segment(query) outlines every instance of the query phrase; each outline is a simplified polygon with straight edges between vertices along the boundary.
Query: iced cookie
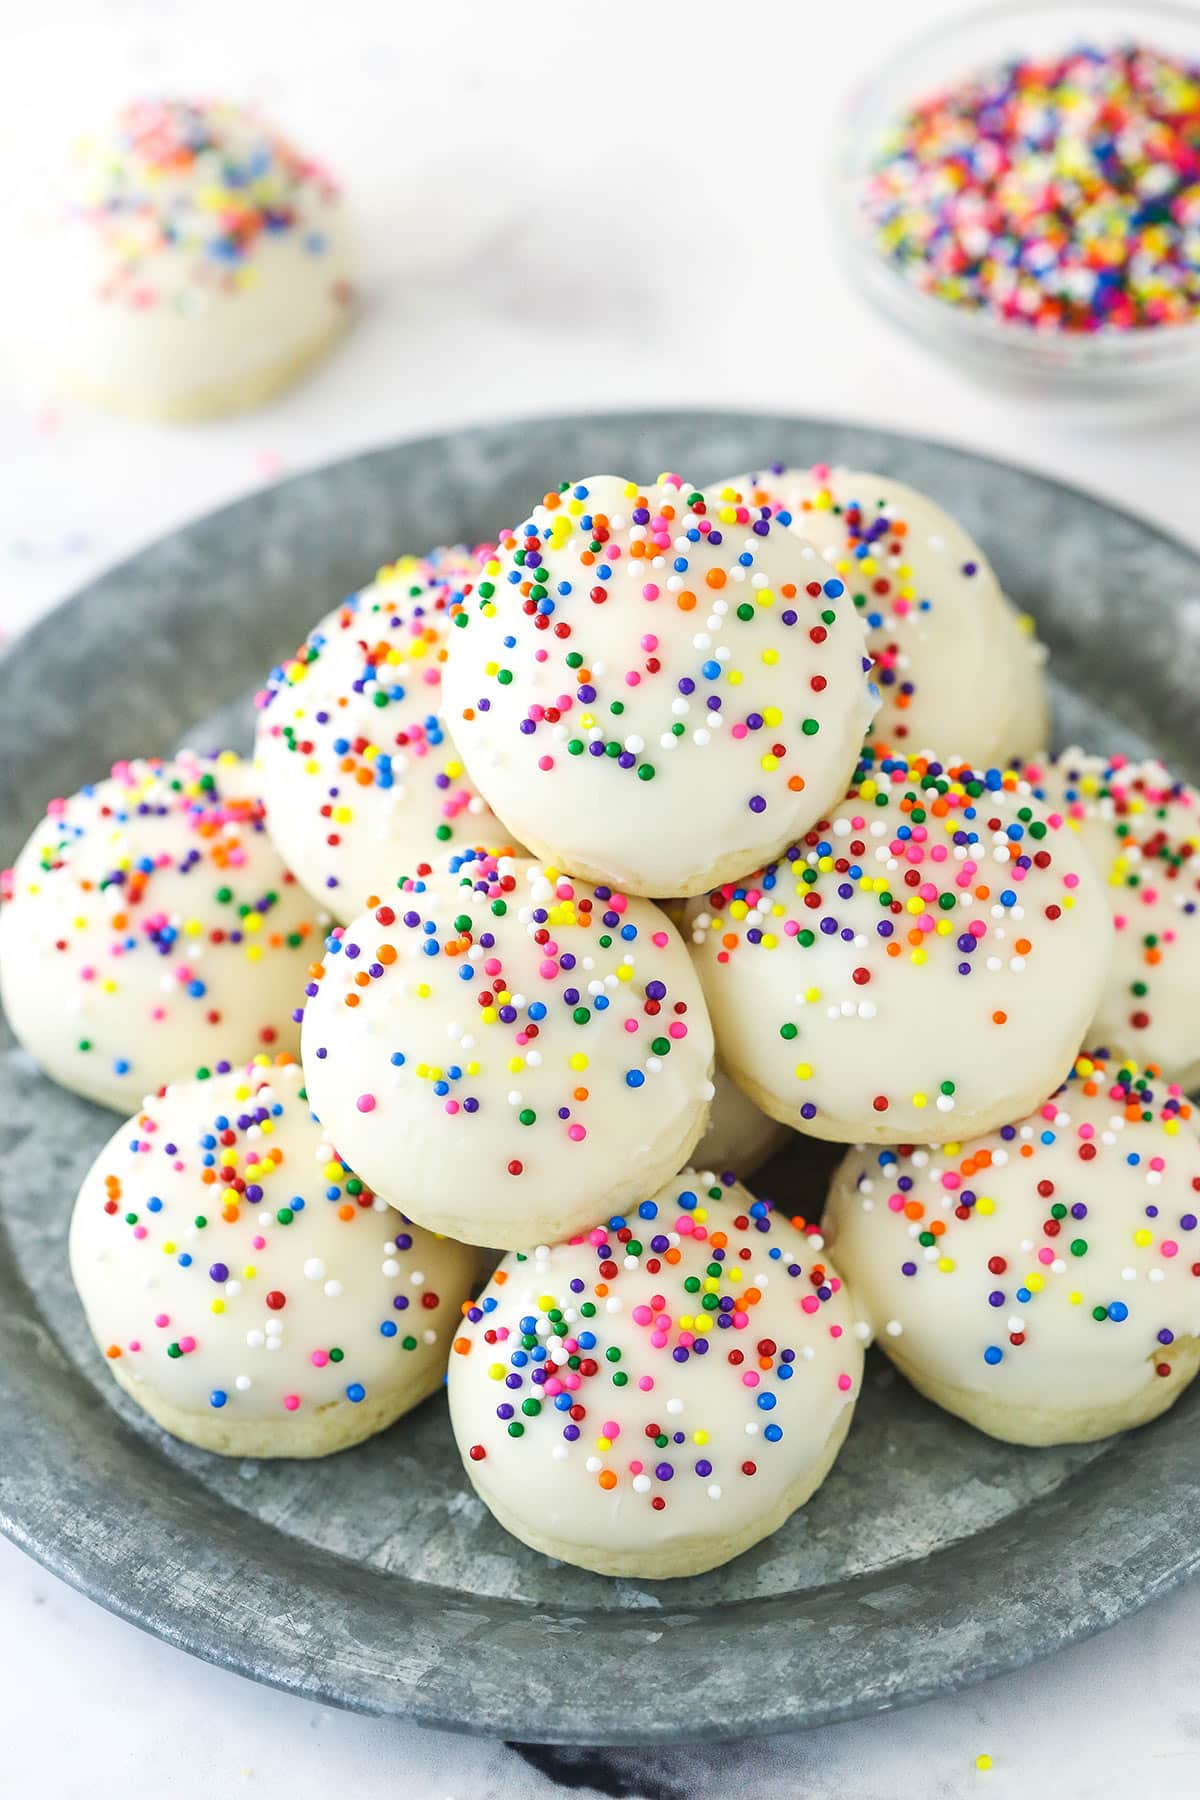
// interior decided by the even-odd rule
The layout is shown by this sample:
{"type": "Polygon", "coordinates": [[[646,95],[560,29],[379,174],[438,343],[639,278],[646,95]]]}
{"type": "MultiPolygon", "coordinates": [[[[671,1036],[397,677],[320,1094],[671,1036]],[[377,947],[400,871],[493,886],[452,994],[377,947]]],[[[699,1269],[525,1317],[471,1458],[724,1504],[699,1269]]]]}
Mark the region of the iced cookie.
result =
{"type": "Polygon", "coordinates": [[[1111,971],[1088,1036],[1091,1040],[1154,1065],[1187,1091],[1200,1085],[1200,794],[1156,761],[1134,762],[1120,756],[1109,759],[1071,748],[1049,763],[1025,771],[1050,803],[1060,807],[1075,827],[1106,888],[1116,934],[1111,971]]]}
{"type": "Polygon", "coordinates": [[[834,1179],[825,1219],[827,1243],[885,1352],[923,1394],[994,1437],[1025,1444],[1085,1442],[1143,1423],[1169,1408],[1193,1377],[1200,1359],[1200,1144],[1186,1099],[1136,1067],[1083,1056],[1060,1092],[1016,1123],[936,1150],[854,1148],[834,1179]]]}
{"type": "Polygon", "coordinates": [[[155,421],[194,419],[254,406],[302,375],[323,355],[347,322],[350,297],[347,232],[337,188],[328,175],[255,113],[227,103],[158,98],[129,103],[106,129],[79,142],[62,188],[31,226],[23,263],[27,292],[20,296],[22,341],[56,384],[105,409],[155,421]]]}
{"type": "Polygon", "coordinates": [[[877,702],[864,670],[865,630],[842,581],[795,533],[736,504],[718,506],[672,475],[649,487],[602,475],[548,493],[521,527],[505,534],[456,614],[445,677],[446,718],[473,781],[514,836],[554,865],[639,895],[690,895],[753,868],[810,825],[843,789],[877,702]]]}
{"type": "Polygon", "coordinates": [[[0,914],[0,995],[14,1033],[50,1076],[73,1090],[125,1113],[165,1083],[244,1061],[261,1048],[295,1049],[307,970],[323,934],[313,902],[284,865],[265,831],[262,805],[253,795],[249,768],[230,754],[207,758],[183,752],[174,762],[139,759],[115,765],[110,776],[50,806],[11,870],[4,873],[0,914]]]}
{"type": "Polygon", "coordinates": [[[442,1384],[451,1340],[476,1273],[475,1252],[422,1231],[379,1201],[341,1160],[312,1116],[298,1063],[260,1058],[236,1073],[172,1087],[119,1129],[88,1172],[76,1204],[69,1240],[72,1274],[94,1336],[119,1384],[168,1432],[204,1448],[235,1456],[317,1457],[344,1448],[385,1428],[442,1384]]]}
{"type": "Polygon", "coordinates": [[[1099,882],[1077,839],[1058,813],[1048,815],[1018,775],[865,753],[846,799],[775,864],[688,907],[691,938],[724,1068],[757,1105],[796,1129],[837,1142],[942,1141],[991,1128],[1030,1109],[1063,1079],[1084,1037],[1107,976],[1113,933],[1099,882]]]}
{"type": "Polygon", "coordinates": [[[535,1550],[600,1573],[648,1579],[701,1573],[731,1559],[778,1528],[824,1481],[846,1434],[861,1384],[863,1353],[856,1312],[813,1227],[783,1216],[736,1184],[713,1183],[686,1169],[652,1198],[565,1244],[507,1256],[467,1315],[450,1357],[449,1392],[453,1427],[470,1481],[501,1525],[535,1550]]]}
{"type": "Polygon", "coordinates": [[[778,466],[715,485],[716,495],[739,495],[779,523],[788,523],[816,548],[846,589],[868,632],[868,646],[882,699],[872,736],[887,747],[905,753],[933,748],[941,755],[982,765],[1033,752],[1047,740],[1048,707],[1042,653],[1030,626],[1006,600],[988,560],[963,526],[930,498],[892,477],[822,465],[806,470],[778,466]]]}
{"type": "Polygon", "coordinates": [[[657,906],[519,859],[468,850],[405,881],[381,903],[329,938],[323,962],[314,966],[303,1030],[303,1058],[314,1108],[356,1170],[387,1200],[427,1226],[474,1244],[516,1248],[567,1237],[606,1210],[628,1207],[666,1181],[688,1158],[704,1129],[712,1093],[712,1035],[698,980],[681,937],[657,906]]]}
{"type": "Polygon", "coordinates": [[[707,1130],[693,1152],[692,1161],[696,1168],[721,1173],[730,1172],[744,1180],[788,1141],[788,1130],[756,1106],[717,1064],[714,1073],[714,1092],[707,1130]]]}
{"type": "Polygon", "coordinates": [[[402,873],[454,846],[481,843],[504,847],[508,836],[468,779],[441,715],[441,683],[450,608],[474,579],[475,557],[462,548],[435,551],[427,558],[405,557],[380,571],[373,585],[351,596],[314,628],[293,658],[274,670],[258,701],[256,770],[273,838],[298,877],[344,924],[362,910],[370,893],[385,895],[402,873]]]}

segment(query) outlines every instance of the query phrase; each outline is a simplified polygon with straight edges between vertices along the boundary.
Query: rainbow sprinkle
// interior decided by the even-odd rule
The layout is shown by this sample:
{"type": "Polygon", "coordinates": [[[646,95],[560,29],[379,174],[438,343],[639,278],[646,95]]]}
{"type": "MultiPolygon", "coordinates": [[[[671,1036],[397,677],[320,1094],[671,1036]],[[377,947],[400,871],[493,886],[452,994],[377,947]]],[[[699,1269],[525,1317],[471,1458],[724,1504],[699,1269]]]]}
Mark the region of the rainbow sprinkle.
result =
{"type": "Polygon", "coordinates": [[[257,752],[275,828],[287,838],[287,851],[301,879],[349,918],[394,870],[411,866],[420,851],[485,839],[500,845],[509,837],[470,783],[441,715],[441,690],[449,616],[472,590],[478,555],[459,547],[401,559],[379,570],[373,585],[349,597],[311,632],[293,656],[273,670],[255,702],[260,711],[257,752]]]}
{"type": "MultiPolygon", "coordinates": [[[[338,191],[329,174],[253,113],[230,104],[146,97],[123,108],[111,133],[78,144],[79,194],[67,216],[93,228],[108,258],[103,296],[139,311],[167,303],[186,312],[203,288],[232,294],[257,282],[256,256],[268,239],[294,235],[307,255],[318,260],[329,252],[330,240],[315,219],[338,200],[338,191]],[[164,265],[154,259],[167,250],[189,270],[188,286],[163,286],[164,265]]],[[[344,304],[352,297],[347,283],[340,282],[334,296],[344,304]]]]}
{"type": "Polygon", "coordinates": [[[345,1401],[355,1408],[409,1377],[400,1365],[415,1354],[435,1363],[473,1264],[472,1253],[448,1246],[436,1251],[433,1240],[379,1200],[338,1155],[311,1114],[298,1063],[260,1055],[250,1066],[196,1088],[175,1086],[140,1112],[104,1151],[82,1192],[73,1232],[73,1257],[101,1346],[108,1361],[188,1408],[203,1394],[209,1410],[252,1418],[305,1414],[345,1401]],[[458,1291],[443,1296],[435,1285],[434,1264],[444,1275],[458,1267],[458,1291]],[[101,1278],[93,1285],[87,1273],[95,1265],[101,1278]]]}
{"type": "Polygon", "coordinates": [[[1054,60],[1014,60],[919,99],[885,136],[860,196],[863,217],[877,251],[920,291],[963,308],[1042,332],[1096,333],[1186,324],[1200,312],[1200,70],[1139,45],[1108,49],[1080,47],[1054,60]]]}
{"type": "MultiPolygon", "coordinates": [[[[1178,1285],[1164,1286],[1166,1274],[1200,1276],[1200,1240],[1192,1239],[1200,1220],[1200,1151],[1189,1104],[1179,1088],[1130,1062],[1113,1064],[1102,1051],[1080,1056],[1066,1082],[1035,1114],[983,1137],[925,1152],[909,1146],[853,1153],[862,1163],[851,1194],[840,1196],[826,1222],[835,1249],[847,1234],[842,1205],[873,1214],[881,1241],[896,1244],[894,1269],[913,1305],[938,1301],[927,1285],[949,1277],[978,1291],[978,1365],[982,1373],[1001,1370],[1016,1356],[1054,1349],[1039,1331],[1048,1314],[1075,1313],[1097,1330],[1134,1329],[1155,1376],[1166,1381],[1173,1375],[1176,1338],[1195,1329],[1177,1313],[1187,1302],[1178,1285]],[[1029,1207],[1042,1217],[1038,1229],[1027,1233],[1029,1207]]],[[[872,1320],[886,1341],[900,1339],[916,1323],[912,1316],[872,1320]]]]}
{"type": "Polygon", "coordinates": [[[790,1428],[820,1407],[809,1371],[818,1334],[834,1348],[831,1364],[821,1363],[830,1422],[858,1391],[862,1343],[840,1279],[822,1255],[823,1240],[813,1223],[780,1215],[728,1178],[704,1187],[687,1171],[669,1189],[640,1204],[634,1218],[616,1217],[563,1245],[508,1257],[478,1301],[465,1307],[466,1330],[452,1344],[455,1355],[487,1364],[479,1373],[497,1386],[489,1433],[461,1446],[472,1464],[483,1465],[514,1439],[560,1463],[578,1454],[597,1488],[617,1506],[641,1505],[624,1526],[632,1532],[695,1495],[712,1502],[728,1501],[761,1473],[787,1480],[773,1465],[788,1454],[790,1428]],[[728,1402],[715,1411],[686,1373],[697,1362],[718,1365],[728,1384],[728,1402]]]}

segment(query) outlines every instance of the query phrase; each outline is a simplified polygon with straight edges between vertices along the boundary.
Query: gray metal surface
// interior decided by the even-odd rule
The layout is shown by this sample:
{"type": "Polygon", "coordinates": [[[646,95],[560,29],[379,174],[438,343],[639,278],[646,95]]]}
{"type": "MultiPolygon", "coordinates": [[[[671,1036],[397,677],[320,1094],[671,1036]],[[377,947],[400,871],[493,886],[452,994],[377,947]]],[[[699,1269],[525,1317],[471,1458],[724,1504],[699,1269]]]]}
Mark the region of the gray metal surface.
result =
{"type": "MultiPolygon", "coordinates": [[[[66,1226],[75,1189],[113,1118],[46,1083],[0,1029],[0,1527],[40,1560],[103,1604],[195,1654],[334,1704],[530,1741],[616,1745],[750,1734],[836,1719],[907,1702],[1022,1664],[1116,1620],[1200,1566],[1200,1385],[1146,1431],[1096,1447],[1033,1451],[998,1445],[927,1405],[875,1358],[845,1454],[814,1501],[771,1540],[712,1576],[660,1584],[613,1582],[548,1562],[504,1536],[463,1482],[440,1397],[373,1443],[316,1464],[229,1463],[168,1440],[117,1392],[90,1341],[66,1271],[66,1226]]],[[[1145,524],[1055,483],[954,450],[848,425],[751,415],[667,414],[516,423],[403,444],[283,483],[180,531],[108,574],[33,629],[0,662],[0,863],[10,860],[45,802],[127,756],[245,732],[247,682],[293,646],[316,617],[401,549],[492,534],[557,479],[611,470],[649,478],[665,467],[701,481],[772,459],[841,461],[894,473],[944,500],[979,535],[1012,595],[1033,612],[1055,655],[1057,732],[1107,750],[1148,741],[1196,776],[1200,640],[1200,557],[1145,524]]],[[[804,1146],[775,1161],[756,1186],[816,1212],[826,1152],[804,1146]]]]}

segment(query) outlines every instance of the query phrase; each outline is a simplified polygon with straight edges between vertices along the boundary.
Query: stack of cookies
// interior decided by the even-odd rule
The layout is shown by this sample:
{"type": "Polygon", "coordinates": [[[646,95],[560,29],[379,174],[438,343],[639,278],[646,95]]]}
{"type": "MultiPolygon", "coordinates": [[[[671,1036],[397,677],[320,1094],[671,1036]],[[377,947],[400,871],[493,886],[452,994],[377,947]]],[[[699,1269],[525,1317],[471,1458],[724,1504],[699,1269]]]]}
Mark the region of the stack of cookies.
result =
{"type": "Polygon", "coordinates": [[[1069,752],[1049,759],[1043,655],[975,542],[931,500],[879,474],[773,468],[697,489],[672,474],[648,486],[609,476],[564,483],[491,544],[403,558],[324,617],[260,692],[256,754],[132,761],[48,812],[6,880],[0,923],[0,986],[13,1029],[53,1079],[131,1115],[99,1155],[76,1203],[70,1257],[88,1321],[117,1381],[169,1432],[230,1455],[314,1456],[361,1441],[412,1408],[448,1375],[450,1419],[473,1487],[508,1531],[547,1554],[605,1573],[655,1578],[714,1568],[777,1528],[824,1480],[848,1431],[872,1338],[929,1398],[995,1436],[1029,1444],[1091,1439],[1152,1418],[1180,1394],[1200,1356],[1200,1150],[1184,1091],[1200,1069],[1197,795],[1162,769],[1069,752]],[[831,1186],[794,1156],[769,1199],[741,1185],[793,1133],[850,1146],[831,1186]]]}

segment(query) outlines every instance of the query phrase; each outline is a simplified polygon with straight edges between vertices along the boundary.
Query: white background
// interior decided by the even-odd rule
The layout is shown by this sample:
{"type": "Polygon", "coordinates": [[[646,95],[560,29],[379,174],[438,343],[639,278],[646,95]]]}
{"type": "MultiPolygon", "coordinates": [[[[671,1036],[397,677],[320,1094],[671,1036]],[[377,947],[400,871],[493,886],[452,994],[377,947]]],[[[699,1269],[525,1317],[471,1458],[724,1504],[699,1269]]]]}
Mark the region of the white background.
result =
{"type": "MultiPolygon", "coordinates": [[[[849,290],[834,256],[824,200],[835,121],[854,83],[919,28],[974,9],[974,0],[802,0],[754,4],[484,0],[342,0],[334,7],[264,0],[44,0],[21,9],[0,0],[0,209],[22,203],[47,150],[134,93],[171,91],[256,99],[343,177],[359,228],[365,306],[352,338],[307,386],[250,418],[167,432],[124,425],[51,401],[21,370],[20,346],[1,325],[0,472],[0,638],[139,544],[253,486],[375,443],[477,419],[624,405],[728,405],[840,415],[948,438],[1045,468],[1148,514],[1200,543],[1200,412],[1120,420],[1060,412],[973,386],[880,323],[849,290]]],[[[103,1614],[0,1544],[0,1793],[93,1799],[225,1795],[510,1797],[553,1791],[549,1781],[505,1749],[324,1712],[188,1660],[103,1614]]],[[[1200,1793],[1199,1592],[1187,1592],[1041,1668],[921,1709],[773,1744],[623,1761],[624,1792],[699,1796],[735,1782],[771,1796],[1131,1795],[1200,1793]],[[980,1750],[996,1759],[988,1775],[973,1769],[980,1750]]],[[[15,253],[0,234],[0,323],[15,253]]]]}

